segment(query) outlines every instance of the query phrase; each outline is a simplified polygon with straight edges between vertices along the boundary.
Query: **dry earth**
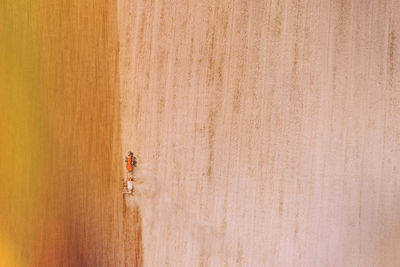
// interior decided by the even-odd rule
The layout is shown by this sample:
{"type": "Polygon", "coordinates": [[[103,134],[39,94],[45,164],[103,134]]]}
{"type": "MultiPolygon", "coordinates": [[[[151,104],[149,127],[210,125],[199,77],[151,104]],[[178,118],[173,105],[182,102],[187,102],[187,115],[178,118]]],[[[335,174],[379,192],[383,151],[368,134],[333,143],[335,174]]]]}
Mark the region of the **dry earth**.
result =
{"type": "Polygon", "coordinates": [[[123,173],[120,155],[120,104],[118,65],[117,3],[113,1],[84,1],[80,0],[54,1],[41,0],[29,1],[5,0],[0,3],[0,191],[0,267],[51,266],[124,266],[123,206],[119,179],[123,173]]]}
{"type": "Polygon", "coordinates": [[[120,81],[122,105],[122,157],[131,148],[138,157],[139,164],[137,175],[141,180],[136,197],[125,202],[125,262],[148,266],[400,266],[400,21],[400,1],[375,1],[350,0],[214,1],[118,0],[120,52],[120,81]]]}
{"type": "Polygon", "coordinates": [[[396,266],[400,265],[400,2],[395,0],[295,0],[269,1],[179,0],[57,1],[50,4],[47,0],[21,1],[7,0],[1,5],[0,28],[5,29],[0,36],[10,39],[0,45],[1,105],[7,104],[0,114],[1,135],[0,176],[0,255],[11,255],[6,259],[23,266],[396,266]],[[123,158],[128,150],[133,150],[138,158],[137,176],[139,180],[135,197],[122,197],[119,180],[123,174],[123,158]]]}

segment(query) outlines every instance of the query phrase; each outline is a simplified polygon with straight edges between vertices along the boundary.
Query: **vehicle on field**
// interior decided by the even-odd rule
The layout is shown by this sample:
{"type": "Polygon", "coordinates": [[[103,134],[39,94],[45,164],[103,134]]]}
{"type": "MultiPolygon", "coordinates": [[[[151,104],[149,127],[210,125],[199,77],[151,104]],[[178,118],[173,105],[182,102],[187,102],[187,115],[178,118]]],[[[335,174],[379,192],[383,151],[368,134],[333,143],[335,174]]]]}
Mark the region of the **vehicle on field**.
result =
{"type": "Polygon", "coordinates": [[[133,194],[135,190],[134,185],[134,178],[129,178],[127,179],[123,179],[122,182],[123,188],[122,193],[125,194],[131,195],[133,194]]]}
{"type": "Polygon", "coordinates": [[[125,159],[127,174],[126,178],[123,178],[122,181],[122,187],[123,185],[122,193],[131,195],[134,193],[135,189],[134,185],[135,179],[135,177],[133,175],[134,167],[136,167],[136,157],[134,157],[133,152],[130,151],[129,150],[127,158],[126,156],[125,159]]]}
{"type": "Polygon", "coordinates": [[[133,172],[133,169],[136,165],[136,157],[134,157],[133,152],[129,151],[128,154],[129,155],[125,158],[126,166],[126,170],[129,172],[133,172]]]}

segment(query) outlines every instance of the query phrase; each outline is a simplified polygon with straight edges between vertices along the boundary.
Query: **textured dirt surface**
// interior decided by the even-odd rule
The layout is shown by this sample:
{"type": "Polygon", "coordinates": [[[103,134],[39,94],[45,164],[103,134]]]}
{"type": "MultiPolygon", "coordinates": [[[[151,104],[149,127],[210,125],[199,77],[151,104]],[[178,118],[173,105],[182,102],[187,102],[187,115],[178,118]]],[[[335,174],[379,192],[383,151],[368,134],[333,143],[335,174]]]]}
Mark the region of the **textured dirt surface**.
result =
{"type": "Polygon", "coordinates": [[[237,1],[140,0],[96,1],[69,0],[52,2],[46,0],[24,1],[4,0],[0,6],[0,131],[0,265],[8,266],[400,266],[400,26],[400,1],[327,0],[237,1]],[[138,156],[138,183],[135,197],[121,197],[119,179],[123,174],[123,158],[130,149],[138,156]]]}
{"type": "Polygon", "coordinates": [[[42,30],[45,36],[43,42],[46,46],[43,70],[45,75],[51,77],[46,82],[46,105],[48,112],[49,130],[49,173],[47,177],[44,204],[47,210],[39,220],[39,224],[44,226],[38,242],[38,259],[37,266],[100,266],[123,265],[123,241],[122,200],[119,188],[119,178],[122,173],[119,155],[120,147],[120,127],[118,60],[117,5],[104,2],[93,4],[83,1],[67,1],[44,7],[40,10],[47,20],[40,25],[49,27],[42,30]]]}
{"type": "Polygon", "coordinates": [[[115,1],[98,1],[94,2],[77,0],[57,1],[36,0],[32,1],[4,1],[0,4],[1,40],[8,40],[0,44],[0,122],[1,140],[0,173],[0,266],[124,266],[123,206],[119,180],[123,173],[120,155],[120,105],[118,63],[117,5],[115,1]]]}
{"type": "Polygon", "coordinates": [[[138,1],[119,0],[118,6],[120,45],[120,80],[122,104],[122,157],[130,148],[137,154],[139,162],[137,176],[142,180],[131,212],[141,212],[142,231],[140,248],[145,266],[400,266],[400,170],[398,166],[400,159],[400,21],[398,1],[288,1],[138,1]]]}

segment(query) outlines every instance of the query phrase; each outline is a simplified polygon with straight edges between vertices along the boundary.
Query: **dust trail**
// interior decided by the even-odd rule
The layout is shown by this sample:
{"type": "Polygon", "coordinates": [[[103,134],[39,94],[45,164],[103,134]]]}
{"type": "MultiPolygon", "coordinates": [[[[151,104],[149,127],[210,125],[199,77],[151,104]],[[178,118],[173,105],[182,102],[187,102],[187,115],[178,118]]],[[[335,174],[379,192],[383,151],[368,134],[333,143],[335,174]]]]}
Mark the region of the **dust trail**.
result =
{"type": "Polygon", "coordinates": [[[159,195],[161,190],[157,186],[156,180],[156,176],[153,174],[155,173],[152,169],[145,165],[140,165],[135,169],[134,176],[136,181],[135,184],[135,195],[138,202],[139,203],[150,199],[154,199],[157,195],[159,195]]]}
{"type": "Polygon", "coordinates": [[[139,165],[135,169],[133,174],[135,178],[135,190],[133,195],[123,195],[123,224],[124,246],[124,266],[143,266],[143,255],[142,232],[142,227],[143,225],[141,207],[146,206],[146,202],[150,201],[158,195],[155,186],[155,184],[150,181],[154,181],[154,175],[151,175],[152,171],[145,165],[139,165]]]}

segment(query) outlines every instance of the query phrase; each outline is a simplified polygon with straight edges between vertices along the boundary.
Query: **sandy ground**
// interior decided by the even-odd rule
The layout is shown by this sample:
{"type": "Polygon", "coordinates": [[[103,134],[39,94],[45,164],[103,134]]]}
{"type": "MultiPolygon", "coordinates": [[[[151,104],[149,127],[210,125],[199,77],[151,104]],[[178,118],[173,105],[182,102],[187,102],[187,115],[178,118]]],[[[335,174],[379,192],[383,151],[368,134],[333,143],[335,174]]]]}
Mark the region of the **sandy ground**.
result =
{"type": "Polygon", "coordinates": [[[134,262],[148,266],[400,266],[400,89],[400,5],[398,1],[315,1],[290,0],[278,1],[140,1],[118,0],[120,51],[120,79],[122,106],[122,158],[129,149],[137,155],[139,166],[136,174],[141,180],[135,199],[126,199],[124,220],[125,242],[125,263],[134,262]]]}
{"type": "Polygon", "coordinates": [[[73,0],[50,2],[46,0],[18,1],[7,0],[1,7],[0,37],[8,42],[0,43],[0,74],[1,90],[0,135],[0,257],[6,256],[12,266],[400,266],[400,26],[400,1],[327,0],[237,1],[138,0],[96,1],[73,0]],[[123,158],[130,149],[138,156],[136,197],[121,197],[120,178],[124,175],[123,158]]]}

